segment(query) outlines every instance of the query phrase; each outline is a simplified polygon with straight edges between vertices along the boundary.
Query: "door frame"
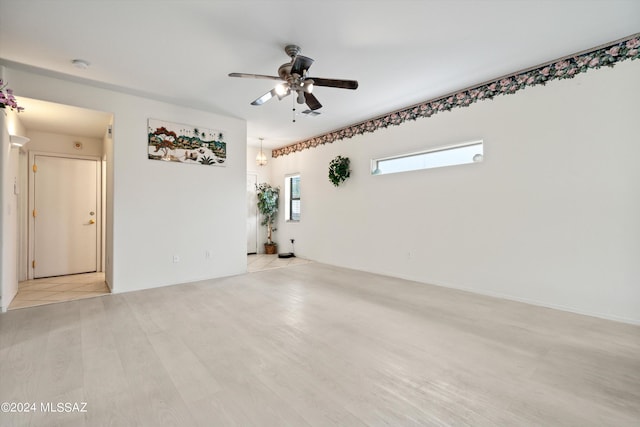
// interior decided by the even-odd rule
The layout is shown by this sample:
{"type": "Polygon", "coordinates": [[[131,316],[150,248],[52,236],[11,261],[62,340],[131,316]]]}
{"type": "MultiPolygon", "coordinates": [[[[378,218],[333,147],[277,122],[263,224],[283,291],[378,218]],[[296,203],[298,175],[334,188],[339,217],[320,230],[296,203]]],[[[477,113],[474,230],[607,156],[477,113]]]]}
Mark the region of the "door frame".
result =
{"type": "Polygon", "coordinates": [[[27,279],[30,280],[34,278],[34,270],[31,266],[35,256],[35,221],[32,213],[35,207],[35,182],[33,168],[36,156],[41,156],[96,161],[97,172],[96,175],[96,199],[97,203],[96,214],[96,223],[98,231],[96,241],[96,272],[104,272],[104,267],[102,264],[103,240],[102,196],[102,170],[103,166],[102,158],[99,156],[79,155],[62,153],[55,153],[40,151],[29,151],[28,168],[27,172],[28,176],[28,210],[26,214],[28,215],[28,239],[27,262],[27,279]]]}
{"type": "MultiPolygon", "coordinates": [[[[259,213],[256,205],[256,234],[255,238],[256,242],[256,250],[255,254],[259,253],[259,234],[260,228],[259,213]]],[[[258,174],[255,172],[247,172],[247,182],[249,177],[249,176],[254,177],[255,177],[256,181],[256,185],[258,182],[258,174]]],[[[247,249],[247,254],[254,254],[254,252],[249,252],[247,249]]]]}

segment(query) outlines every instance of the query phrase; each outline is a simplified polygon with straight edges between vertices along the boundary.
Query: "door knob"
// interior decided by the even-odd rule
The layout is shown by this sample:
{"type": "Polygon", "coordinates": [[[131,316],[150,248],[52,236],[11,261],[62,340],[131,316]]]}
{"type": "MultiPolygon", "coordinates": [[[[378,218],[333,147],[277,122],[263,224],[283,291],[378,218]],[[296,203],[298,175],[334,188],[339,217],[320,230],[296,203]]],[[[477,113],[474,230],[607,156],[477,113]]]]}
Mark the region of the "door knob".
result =
{"type": "Polygon", "coordinates": [[[95,224],[95,220],[94,219],[90,219],[89,222],[89,224],[95,224]]]}

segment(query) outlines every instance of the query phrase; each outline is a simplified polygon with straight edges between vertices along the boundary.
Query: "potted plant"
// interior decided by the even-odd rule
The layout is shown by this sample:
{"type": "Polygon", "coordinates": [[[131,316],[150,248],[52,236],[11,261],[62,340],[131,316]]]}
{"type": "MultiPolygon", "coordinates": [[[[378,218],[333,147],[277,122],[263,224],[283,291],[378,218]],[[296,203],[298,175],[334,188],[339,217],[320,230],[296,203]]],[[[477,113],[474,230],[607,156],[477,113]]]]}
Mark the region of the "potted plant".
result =
{"type": "Polygon", "coordinates": [[[258,198],[257,206],[260,213],[263,217],[262,224],[267,226],[267,240],[264,245],[266,254],[277,254],[277,244],[272,241],[272,233],[276,230],[273,226],[275,222],[277,212],[278,212],[279,187],[274,187],[267,183],[256,184],[257,199],[258,198]]]}

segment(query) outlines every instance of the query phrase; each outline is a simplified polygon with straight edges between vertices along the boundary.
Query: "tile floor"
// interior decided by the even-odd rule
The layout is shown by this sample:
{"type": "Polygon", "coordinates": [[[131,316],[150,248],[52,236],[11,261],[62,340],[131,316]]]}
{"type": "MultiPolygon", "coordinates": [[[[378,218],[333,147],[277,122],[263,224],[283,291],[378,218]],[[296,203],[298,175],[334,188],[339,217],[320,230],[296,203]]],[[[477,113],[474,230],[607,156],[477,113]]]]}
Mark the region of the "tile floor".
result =
{"type": "Polygon", "coordinates": [[[88,273],[82,274],[36,279],[24,281],[19,283],[18,292],[16,296],[9,306],[9,310],[67,301],[98,296],[109,294],[110,291],[105,281],[104,273],[88,273]]]}
{"type": "Polygon", "coordinates": [[[311,261],[304,259],[295,257],[289,258],[278,258],[277,254],[272,255],[260,254],[256,254],[252,255],[248,255],[247,260],[248,272],[253,272],[273,269],[285,267],[310,263],[311,261]]]}

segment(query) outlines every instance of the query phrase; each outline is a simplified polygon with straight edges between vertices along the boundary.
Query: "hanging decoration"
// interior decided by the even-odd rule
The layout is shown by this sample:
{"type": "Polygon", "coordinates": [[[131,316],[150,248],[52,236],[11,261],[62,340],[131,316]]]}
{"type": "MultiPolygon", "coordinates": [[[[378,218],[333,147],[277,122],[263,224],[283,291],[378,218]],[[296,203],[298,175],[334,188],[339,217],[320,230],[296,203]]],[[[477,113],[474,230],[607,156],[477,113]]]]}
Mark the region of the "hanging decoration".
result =
{"type": "Polygon", "coordinates": [[[256,158],[256,164],[259,166],[265,166],[267,163],[267,159],[265,154],[263,150],[263,139],[265,138],[259,138],[260,140],[260,150],[256,158]]]}
{"type": "Polygon", "coordinates": [[[467,107],[476,102],[493,98],[500,95],[509,95],[531,86],[543,85],[554,80],[572,78],[579,74],[605,66],[612,67],[622,61],[640,59],[640,33],[616,41],[508,75],[435,99],[405,108],[340,129],[283,147],[272,150],[272,157],[274,158],[311,148],[379,130],[391,126],[397,126],[407,121],[430,117],[440,112],[449,111],[455,108],[467,107]]]}
{"type": "Polygon", "coordinates": [[[348,178],[350,177],[351,170],[349,169],[350,161],[348,157],[337,156],[330,162],[329,167],[329,180],[337,187],[348,178]]]}
{"type": "Polygon", "coordinates": [[[227,156],[226,142],[222,131],[152,119],[148,119],[148,158],[152,160],[159,160],[173,162],[206,165],[226,166],[227,156]]]}

